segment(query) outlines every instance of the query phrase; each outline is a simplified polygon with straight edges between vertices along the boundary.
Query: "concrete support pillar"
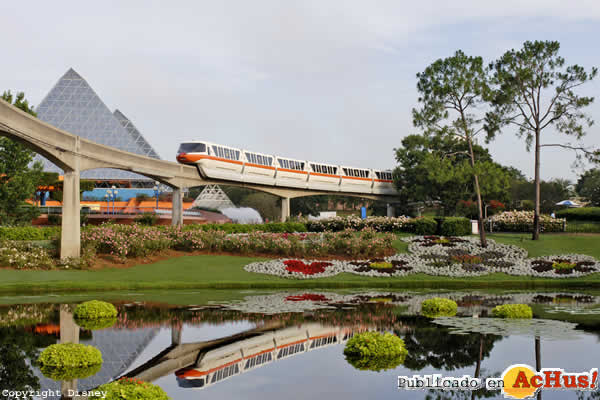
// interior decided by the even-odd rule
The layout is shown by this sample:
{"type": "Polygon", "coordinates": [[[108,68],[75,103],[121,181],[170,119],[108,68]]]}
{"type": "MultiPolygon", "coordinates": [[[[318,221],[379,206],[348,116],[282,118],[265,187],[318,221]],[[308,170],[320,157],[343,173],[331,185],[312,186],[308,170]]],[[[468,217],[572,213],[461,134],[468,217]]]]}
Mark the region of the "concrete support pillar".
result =
{"type": "Polygon", "coordinates": [[[387,217],[395,217],[395,207],[393,205],[389,204],[387,204],[387,217]]]}
{"type": "MultiPolygon", "coordinates": [[[[68,305],[60,305],[60,312],[59,316],[60,320],[60,343],[79,343],[79,326],[74,321],[73,315],[68,305]]],[[[70,399],[67,395],[70,392],[77,392],[77,379],[73,379],[73,380],[61,382],[61,391],[63,398],[70,399]]]]}
{"type": "Polygon", "coordinates": [[[80,174],[78,170],[72,170],[64,173],[63,190],[62,215],[62,222],[61,241],[60,254],[61,258],[74,257],[80,257],[80,174]]]}
{"type": "Polygon", "coordinates": [[[284,222],[290,217],[290,198],[283,197],[285,198],[281,198],[281,221],[284,222]]]}
{"type": "Polygon", "coordinates": [[[182,325],[172,324],[171,327],[172,345],[180,345],[182,340],[182,325]]]}
{"type": "Polygon", "coordinates": [[[182,188],[173,188],[172,205],[172,225],[175,226],[179,225],[183,225],[183,193],[182,188]]]}

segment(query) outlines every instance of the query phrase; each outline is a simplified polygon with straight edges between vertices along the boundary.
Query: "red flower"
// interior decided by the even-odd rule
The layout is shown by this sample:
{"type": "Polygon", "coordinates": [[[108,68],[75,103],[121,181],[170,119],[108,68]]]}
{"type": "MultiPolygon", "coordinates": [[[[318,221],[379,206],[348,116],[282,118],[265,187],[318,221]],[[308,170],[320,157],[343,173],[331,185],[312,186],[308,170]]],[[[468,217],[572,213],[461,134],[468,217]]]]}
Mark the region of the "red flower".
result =
{"type": "Polygon", "coordinates": [[[307,275],[311,275],[324,272],[326,267],[333,265],[327,262],[314,262],[308,265],[301,261],[297,260],[287,260],[283,262],[285,263],[287,272],[298,272],[307,275]]]}

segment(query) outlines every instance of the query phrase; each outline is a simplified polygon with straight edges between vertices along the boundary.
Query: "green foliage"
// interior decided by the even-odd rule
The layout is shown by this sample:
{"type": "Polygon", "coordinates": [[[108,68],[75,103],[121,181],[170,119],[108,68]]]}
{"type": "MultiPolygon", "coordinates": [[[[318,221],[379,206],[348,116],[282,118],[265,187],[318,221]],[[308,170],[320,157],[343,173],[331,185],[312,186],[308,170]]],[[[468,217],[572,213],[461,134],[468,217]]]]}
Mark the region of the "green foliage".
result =
{"type": "Polygon", "coordinates": [[[575,189],[578,195],[583,197],[590,201],[592,206],[600,207],[600,168],[595,168],[587,171],[581,175],[576,184],[575,189]]]}
{"type": "Polygon", "coordinates": [[[449,299],[436,297],[430,299],[424,300],[421,304],[421,314],[429,318],[435,318],[445,316],[451,317],[456,315],[457,311],[457,303],[454,301],[449,299]]]}
{"type": "Polygon", "coordinates": [[[60,226],[62,222],[62,218],[61,215],[57,214],[49,214],[48,217],[48,224],[54,226],[60,226]]]}
{"type": "MultiPolygon", "coordinates": [[[[12,328],[0,327],[0,388],[10,388],[11,391],[19,391],[40,390],[40,384],[39,379],[34,373],[31,366],[38,357],[38,348],[40,344],[36,342],[36,338],[34,334],[25,330],[24,328],[12,328]]],[[[2,399],[8,399],[6,396],[2,399]]]]}
{"type": "Polygon", "coordinates": [[[113,326],[117,321],[116,316],[111,318],[90,319],[86,319],[74,318],[77,325],[84,329],[89,330],[100,330],[109,328],[113,326]]]}
{"type": "Polygon", "coordinates": [[[88,397],[92,400],[98,400],[102,399],[109,400],[169,400],[171,399],[162,388],[147,382],[131,378],[120,378],[122,379],[98,386],[97,391],[106,392],[106,397],[88,397]]]}
{"type": "Polygon", "coordinates": [[[158,221],[158,216],[154,213],[148,212],[140,215],[135,218],[135,222],[140,224],[142,225],[151,226],[156,225],[158,221]]]}
{"type": "Polygon", "coordinates": [[[415,234],[420,235],[431,235],[436,234],[438,225],[436,219],[429,217],[424,217],[420,218],[417,218],[411,221],[412,226],[412,230],[415,234]]]}
{"type": "Polygon", "coordinates": [[[556,213],[556,217],[561,218],[566,218],[568,222],[573,220],[588,221],[600,221],[600,207],[584,207],[580,208],[571,208],[560,210],[556,213]]]}
{"type": "Polygon", "coordinates": [[[43,351],[37,361],[42,367],[51,368],[67,369],[76,368],[89,367],[102,364],[103,362],[100,350],[92,346],[80,344],[68,343],[52,344],[43,351]]]}
{"type": "Polygon", "coordinates": [[[117,315],[117,311],[115,307],[110,303],[105,302],[96,300],[92,300],[80,304],[75,308],[74,313],[74,317],[77,319],[87,320],[104,319],[115,318],[117,315]]]}
{"type": "Polygon", "coordinates": [[[393,369],[403,363],[408,353],[404,345],[404,341],[395,335],[388,333],[383,334],[376,332],[365,332],[356,335],[347,342],[344,352],[347,361],[356,368],[360,370],[367,370],[378,371],[393,369]]]}
{"type": "Polygon", "coordinates": [[[41,366],[40,370],[44,376],[53,380],[58,381],[67,381],[75,379],[83,379],[92,376],[96,374],[101,370],[102,363],[93,365],[76,367],[55,367],[43,365],[41,366]]]}
{"type": "Polygon", "coordinates": [[[60,235],[60,228],[54,227],[35,227],[31,226],[15,227],[4,227],[0,226],[0,240],[23,241],[33,241],[57,239],[60,235]]]}
{"type": "MultiPolygon", "coordinates": [[[[5,225],[21,225],[30,224],[32,219],[40,215],[37,207],[24,206],[24,200],[33,197],[37,188],[43,181],[42,163],[38,162],[31,164],[35,153],[19,143],[3,136],[0,140],[0,224],[5,225]]],[[[20,92],[14,97],[8,90],[0,98],[22,110],[36,117],[32,107],[25,98],[24,93],[20,92]]]]}
{"type": "Polygon", "coordinates": [[[574,268],[575,268],[576,264],[574,263],[563,261],[565,262],[555,262],[552,264],[552,268],[556,270],[570,270],[574,268]]]}
{"type": "Polygon", "coordinates": [[[503,305],[498,305],[492,309],[492,316],[498,318],[521,319],[530,319],[533,317],[533,313],[531,307],[525,304],[505,304],[503,305]]]}
{"type": "Polygon", "coordinates": [[[461,217],[446,217],[441,221],[440,228],[440,234],[444,236],[461,236],[470,235],[472,232],[471,222],[469,219],[461,217]]]}
{"type": "Polygon", "coordinates": [[[379,269],[388,269],[393,267],[393,265],[391,263],[387,262],[373,262],[368,265],[372,268],[379,269]]]}

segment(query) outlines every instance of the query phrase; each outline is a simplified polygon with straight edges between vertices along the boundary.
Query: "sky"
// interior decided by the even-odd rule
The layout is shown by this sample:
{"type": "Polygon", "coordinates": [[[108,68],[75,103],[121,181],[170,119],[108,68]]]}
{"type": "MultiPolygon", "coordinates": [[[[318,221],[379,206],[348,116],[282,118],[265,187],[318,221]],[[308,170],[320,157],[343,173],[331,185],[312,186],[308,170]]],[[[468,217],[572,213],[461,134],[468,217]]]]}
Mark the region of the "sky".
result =
{"type": "MultiPolygon", "coordinates": [[[[29,101],[36,106],[70,66],[86,79],[111,110],[118,108],[129,117],[163,159],[174,160],[179,142],[190,140],[204,140],[265,153],[336,164],[383,169],[395,167],[394,148],[399,147],[404,136],[419,132],[412,124],[411,109],[417,106],[416,75],[437,59],[450,56],[458,49],[491,61],[528,40],[558,40],[567,63],[600,67],[600,2],[595,0],[565,1],[546,0],[462,1],[313,0],[127,1],[40,1],[0,3],[2,22],[0,90],[24,91],[29,101]]],[[[528,176],[533,176],[533,154],[526,152],[524,142],[507,129],[488,147],[497,162],[519,168],[528,176]]],[[[549,147],[542,152],[542,177],[575,179],[581,170],[572,168],[574,153],[549,147]]],[[[588,129],[584,144],[600,147],[600,98],[585,111],[599,123],[588,129]]],[[[581,89],[580,94],[595,96],[600,87],[598,78],[581,89]]],[[[544,142],[565,142],[561,137],[548,130],[544,142]]]]}

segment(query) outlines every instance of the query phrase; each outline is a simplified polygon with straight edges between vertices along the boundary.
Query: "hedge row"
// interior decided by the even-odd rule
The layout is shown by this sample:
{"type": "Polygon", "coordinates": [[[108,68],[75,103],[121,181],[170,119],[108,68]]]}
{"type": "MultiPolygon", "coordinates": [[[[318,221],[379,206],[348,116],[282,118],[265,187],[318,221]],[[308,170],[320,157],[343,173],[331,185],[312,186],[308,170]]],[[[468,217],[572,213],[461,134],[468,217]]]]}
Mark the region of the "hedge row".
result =
{"type": "Polygon", "coordinates": [[[589,221],[600,221],[600,207],[584,207],[580,208],[570,208],[557,211],[555,215],[559,218],[566,218],[568,222],[572,220],[589,221]]]}
{"type": "Polygon", "coordinates": [[[27,226],[23,227],[0,227],[0,240],[50,240],[58,238],[60,235],[60,227],[40,227],[27,226]]]}

